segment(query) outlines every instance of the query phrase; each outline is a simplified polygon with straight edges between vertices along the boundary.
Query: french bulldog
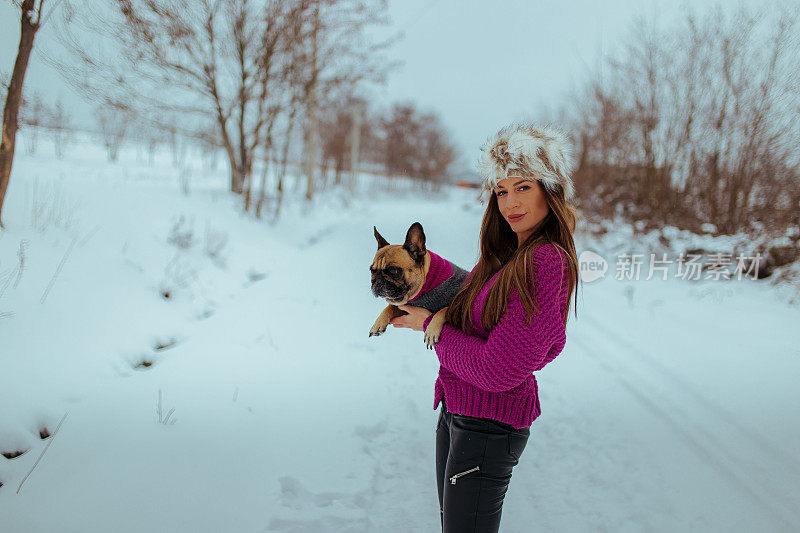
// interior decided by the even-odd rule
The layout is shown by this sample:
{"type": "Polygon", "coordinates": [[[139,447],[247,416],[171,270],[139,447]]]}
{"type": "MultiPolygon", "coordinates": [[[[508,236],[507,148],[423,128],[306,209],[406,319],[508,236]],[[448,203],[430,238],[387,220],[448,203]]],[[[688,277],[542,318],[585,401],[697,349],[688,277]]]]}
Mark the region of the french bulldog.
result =
{"type": "Polygon", "coordinates": [[[426,240],[422,225],[416,221],[408,229],[404,245],[391,245],[382,237],[374,225],[374,234],[379,246],[370,267],[371,277],[371,289],[374,296],[385,298],[388,304],[378,317],[369,332],[369,336],[377,336],[385,332],[392,319],[408,313],[399,309],[400,305],[409,304],[427,309],[435,314],[425,331],[424,342],[430,350],[439,339],[447,307],[463,285],[469,273],[447,260],[426,249],[426,240]]]}

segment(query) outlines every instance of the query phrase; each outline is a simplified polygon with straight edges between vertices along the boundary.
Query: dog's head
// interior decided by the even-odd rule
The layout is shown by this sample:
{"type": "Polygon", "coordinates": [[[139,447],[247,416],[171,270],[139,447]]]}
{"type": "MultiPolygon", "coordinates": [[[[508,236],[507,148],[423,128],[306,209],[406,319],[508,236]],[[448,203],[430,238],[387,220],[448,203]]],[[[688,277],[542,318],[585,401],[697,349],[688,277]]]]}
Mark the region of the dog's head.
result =
{"type": "Polygon", "coordinates": [[[385,297],[388,303],[395,305],[402,305],[415,296],[423,287],[429,266],[426,261],[425,235],[422,226],[419,222],[415,222],[408,230],[404,244],[400,245],[391,245],[379,233],[374,226],[374,234],[378,244],[378,249],[370,267],[371,277],[371,291],[377,297],[385,297]]]}

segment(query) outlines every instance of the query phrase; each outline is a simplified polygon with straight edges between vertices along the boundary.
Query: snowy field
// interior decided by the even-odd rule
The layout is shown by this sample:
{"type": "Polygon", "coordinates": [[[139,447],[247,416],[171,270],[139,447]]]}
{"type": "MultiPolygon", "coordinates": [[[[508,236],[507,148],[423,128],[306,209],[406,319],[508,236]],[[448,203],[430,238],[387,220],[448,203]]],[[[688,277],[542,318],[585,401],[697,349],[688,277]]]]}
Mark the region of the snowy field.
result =
{"type": "MultiPolygon", "coordinates": [[[[370,295],[368,267],[376,249],[373,225],[392,243],[400,243],[412,221],[422,222],[430,249],[469,270],[475,265],[482,209],[472,191],[452,190],[422,196],[367,186],[353,199],[343,191],[321,191],[309,210],[292,191],[281,220],[275,225],[241,214],[239,202],[227,192],[226,169],[207,170],[191,153],[182,172],[163,152],[152,166],[135,147],[122,152],[118,164],[107,164],[102,147],[85,140],[60,161],[42,138],[35,156],[18,149],[0,234],[0,453],[0,532],[399,532],[440,530],[434,464],[436,355],[424,347],[421,333],[399,328],[369,339],[368,330],[385,303],[370,295]],[[190,194],[181,193],[179,175],[190,180],[190,194]]],[[[501,529],[508,532],[657,531],[800,531],[800,330],[800,312],[767,280],[615,280],[613,256],[623,250],[642,252],[622,224],[599,241],[584,231],[575,236],[579,252],[592,249],[613,264],[607,277],[580,287],[577,319],[571,313],[565,351],[538,374],[542,408],[506,496],[501,529]]]]}

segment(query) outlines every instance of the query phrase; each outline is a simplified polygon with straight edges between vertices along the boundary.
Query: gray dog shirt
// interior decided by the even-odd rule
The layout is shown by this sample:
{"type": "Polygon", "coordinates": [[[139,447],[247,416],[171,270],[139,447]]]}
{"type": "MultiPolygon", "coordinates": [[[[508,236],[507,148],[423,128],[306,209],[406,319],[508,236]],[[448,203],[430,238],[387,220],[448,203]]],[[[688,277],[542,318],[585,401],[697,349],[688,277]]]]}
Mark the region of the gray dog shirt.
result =
{"type": "Polygon", "coordinates": [[[430,267],[421,291],[413,300],[409,300],[407,304],[427,309],[434,313],[448,306],[465,282],[469,272],[428,250],[431,257],[430,267]]]}

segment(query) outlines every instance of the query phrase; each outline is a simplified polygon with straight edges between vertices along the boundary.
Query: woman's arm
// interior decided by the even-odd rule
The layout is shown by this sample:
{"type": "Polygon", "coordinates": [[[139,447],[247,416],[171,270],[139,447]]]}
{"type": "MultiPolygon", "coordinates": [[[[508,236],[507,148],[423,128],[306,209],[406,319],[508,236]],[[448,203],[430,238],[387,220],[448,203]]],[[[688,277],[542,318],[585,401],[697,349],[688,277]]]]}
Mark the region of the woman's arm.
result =
{"type": "MultiPolygon", "coordinates": [[[[553,358],[547,359],[551,349],[555,344],[558,354],[566,342],[565,330],[561,309],[567,296],[566,269],[566,258],[561,258],[557,250],[551,246],[545,244],[534,252],[533,267],[534,288],[539,310],[528,325],[524,308],[515,287],[511,289],[505,311],[490,332],[487,341],[467,334],[447,324],[443,326],[439,341],[434,346],[441,364],[462,379],[482,389],[497,392],[511,389],[522,383],[531,372],[540,369],[553,358]]],[[[432,317],[428,317],[422,324],[425,329],[432,317]]]]}

